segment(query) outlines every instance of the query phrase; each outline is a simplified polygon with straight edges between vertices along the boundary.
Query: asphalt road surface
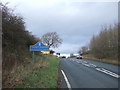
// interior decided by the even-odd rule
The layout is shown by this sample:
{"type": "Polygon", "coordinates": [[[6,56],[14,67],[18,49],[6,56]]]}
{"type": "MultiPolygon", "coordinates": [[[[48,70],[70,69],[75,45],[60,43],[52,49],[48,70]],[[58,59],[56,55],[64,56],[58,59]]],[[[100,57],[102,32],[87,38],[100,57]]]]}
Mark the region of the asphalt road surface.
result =
{"type": "MultiPolygon", "coordinates": [[[[62,78],[62,80],[64,76],[64,80],[66,83],[66,85],[61,85],[63,86],[65,86],[61,88],[66,88],[66,87],[71,88],[116,88],[120,87],[117,85],[119,84],[118,79],[120,78],[120,74],[118,70],[118,66],[110,64],[108,64],[100,62],[88,60],[82,59],[69,58],[65,58],[64,60],[64,58],[60,60],[60,67],[62,78]]],[[[63,84],[65,84],[64,82],[63,84]]]]}

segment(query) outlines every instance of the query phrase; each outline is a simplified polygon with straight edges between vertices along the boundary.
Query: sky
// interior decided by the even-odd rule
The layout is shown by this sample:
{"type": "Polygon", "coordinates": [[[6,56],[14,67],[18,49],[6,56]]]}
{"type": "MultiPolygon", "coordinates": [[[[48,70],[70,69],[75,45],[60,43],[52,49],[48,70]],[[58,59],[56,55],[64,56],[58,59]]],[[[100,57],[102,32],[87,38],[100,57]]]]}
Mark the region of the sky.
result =
{"type": "Polygon", "coordinates": [[[93,35],[97,35],[101,30],[102,26],[108,26],[118,22],[118,3],[116,2],[108,2],[109,0],[106,2],[101,2],[98,0],[100,2],[87,2],[89,1],[84,2],[80,0],[35,0],[4,0],[3,3],[8,2],[9,2],[8,7],[15,9],[15,13],[19,15],[23,16],[24,19],[26,23],[26,29],[31,32],[32,32],[32,34],[39,38],[44,34],[48,32],[57,32],[59,36],[63,41],[61,45],[57,48],[52,50],[54,50],[57,52],[65,54],[73,53],[77,53],[81,47],[89,44],[89,42],[93,35]]]}

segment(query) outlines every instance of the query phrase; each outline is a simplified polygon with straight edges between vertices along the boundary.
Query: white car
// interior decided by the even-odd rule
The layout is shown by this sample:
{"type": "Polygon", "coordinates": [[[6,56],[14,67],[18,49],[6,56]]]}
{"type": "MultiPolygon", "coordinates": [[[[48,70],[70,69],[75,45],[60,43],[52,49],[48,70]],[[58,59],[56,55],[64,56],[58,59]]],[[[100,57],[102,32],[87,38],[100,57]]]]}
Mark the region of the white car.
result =
{"type": "Polygon", "coordinates": [[[77,56],[76,59],[82,59],[82,56],[77,56]]]}

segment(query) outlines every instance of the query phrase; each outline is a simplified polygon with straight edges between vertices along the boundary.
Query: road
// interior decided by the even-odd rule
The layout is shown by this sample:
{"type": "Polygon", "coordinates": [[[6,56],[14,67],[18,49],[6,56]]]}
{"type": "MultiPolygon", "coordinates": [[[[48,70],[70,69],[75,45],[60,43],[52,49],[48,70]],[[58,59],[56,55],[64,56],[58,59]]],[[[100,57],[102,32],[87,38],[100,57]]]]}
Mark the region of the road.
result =
{"type": "Polygon", "coordinates": [[[88,60],[82,59],[68,58],[64,59],[64,58],[60,60],[60,68],[62,76],[62,80],[64,76],[64,80],[66,83],[66,85],[62,85],[60,86],[65,86],[61,88],[65,88],[69,86],[68,84],[70,84],[70,87],[73,88],[118,88],[118,80],[120,76],[119,76],[120,74],[118,70],[118,66],[110,64],[108,64],[100,62],[88,60]],[[69,82],[66,82],[65,77],[66,75],[66,77],[68,81],[69,82]],[[63,74],[64,72],[65,76],[63,74]]]}

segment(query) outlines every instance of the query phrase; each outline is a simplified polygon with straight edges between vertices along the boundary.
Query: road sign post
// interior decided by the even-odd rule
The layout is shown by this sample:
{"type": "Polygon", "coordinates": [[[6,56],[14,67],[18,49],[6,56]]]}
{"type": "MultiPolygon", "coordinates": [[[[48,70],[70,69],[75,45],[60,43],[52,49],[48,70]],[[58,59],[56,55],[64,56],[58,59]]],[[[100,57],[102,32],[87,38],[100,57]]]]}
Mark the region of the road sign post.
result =
{"type": "Polygon", "coordinates": [[[48,54],[46,54],[46,63],[48,60],[48,54]]]}
{"type": "Polygon", "coordinates": [[[34,50],[32,53],[32,63],[34,63],[34,50]]]}

